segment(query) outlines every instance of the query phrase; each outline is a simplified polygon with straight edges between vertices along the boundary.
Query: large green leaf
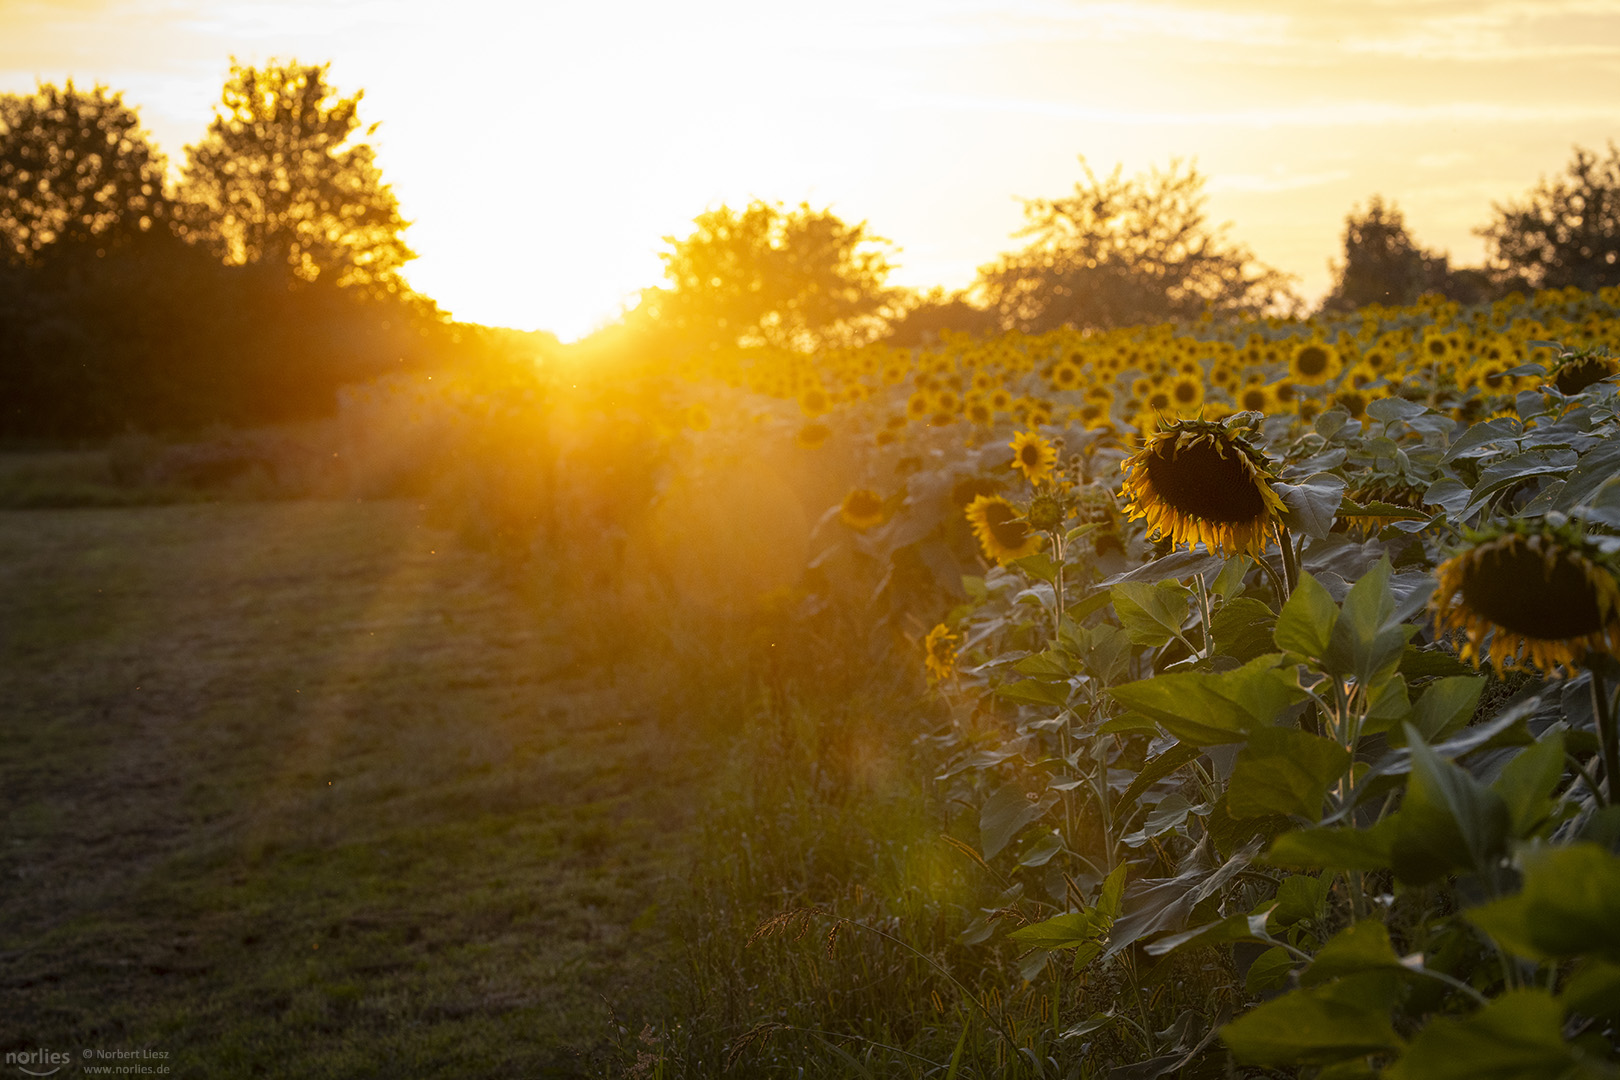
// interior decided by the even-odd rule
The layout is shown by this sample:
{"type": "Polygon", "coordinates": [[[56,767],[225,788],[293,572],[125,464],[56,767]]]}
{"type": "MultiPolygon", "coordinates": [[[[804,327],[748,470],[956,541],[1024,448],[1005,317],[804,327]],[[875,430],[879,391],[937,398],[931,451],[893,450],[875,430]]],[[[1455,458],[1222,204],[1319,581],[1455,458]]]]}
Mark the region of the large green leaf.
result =
{"type": "Polygon", "coordinates": [[[1061,708],[1067,705],[1069,694],[1069,686],[1065,683],[1057,683],[1030,678],[996,687],[996,695],[1006,700],[1022,704],[1046,705],[1061,708]]]}
{"type": "Polygon", "coordinates": [[[1189,930],[1157,939],[1144,948],[1149,955],[1163,955],[1187,946],[1226,944],[1242,941],[1268,943],[1273,941],[1265,928],[1272,906],[1268,905],[1259,911],[1251,914],[1238,914],[1189,930]]]}
{"type": "Polygon", "coordinates": [[[1530,450],[1491,462],[1481,473],[1479,481],[1470,492],[1468,504],[1460,516],[1466,518],[1476,512],[1495,494],[1524,481],[1537,477],[1568,475],[1577,464],[1578,458],[1574,451],[1560,448],[1530,450]]]}
{"type": "Polygon", "coordinates": [[[1153,647],[1162,646],[1177,636],[1188,616],[1193,595],[1190,589],[1173,580],[1154,583],[1126,582],[1114,585],[1111,590],[1115,612],[1133,643],[1153,647]]]}
{"type": "Polygon", "coordinates": [[[1587,958],[1566,981],[1559,994],[1559,999],[1566,1009],[1583,1015],[1613,1019],[1620,1018],[1620,963],[1612,963],[1594,958],[1587,958]]]}
{"type": "Polygon", "coordinates": [[[1398,1049],[1402,1044],[1392,1025],[1389,1012],[1395,989],[1395,981],[1377,973],[1341,980],[1324,986],[1295,991],[1258,1005],[1222,1029],[1221,1036],[1240,1062],[1269,1068],[1299,1065],[1326,1065],[1398,1049]]]}
{"type": "Polygon", "coordinates": [[[1327,899],[1333,886],[1334,878],[1330,875],[1313,876],[1294,873],[1285,878],[1278,887],[1276,894],[1276,907],[1272,917],[1279,926],[1286,927],[1301,921],[1320,919],[1325,912],[1327,899]]]}
{"type": "Polygon", "coordinates": [[[1433,742],[1448,737],[1467,724],[1474,714],[1487,680],[1477,676],[1453,676],[1440,679],[1428,687],[1414,705],[1412,722],[1427,742],[1433,742]]]}
{"type": "Polygon", "coordinates": [[[1332,630],[1329,646],[1322,658],[1329,674],[1354,677],[1365,687],[1396,670],[1405,644],[1416,632],[1417,628],[1403,623],[1398,616],[1395,596],[1390,587],[1391,565],[1385,557],[1364,574],[1349,591],[1332,630]]]}
{"type": "Polygon", "coordinates": [[[997,790],[984,804],[980,813],[980,834],[981,854],[987,859],[994,857],[1026,826],[1040,818],[1050,803],[1031,801],[1020,785],[1010,784],[997,790]]]}
{"type": "Polygon", "coordinates": [[[1255,728],[1237,759],[1227,790],[1228,809],[1234,818],[1243,819],[1272,814],[1290,815],[1320,821],[1327,790],[1344,776],[1351,762],[1350,752],[1334,741],[1291,727],[1255,728]]]}
{"type": "Polygon", "coordinates": [[[1562,1038],[1563,1008],[1547,992],[1537,989],[1509,990],[1480,1010],[1465,1017],[1437,1017],[1415,1036],[1403,1054],[1384,1074],[1391,1080],[1522,1080],[1528,1078],[1571,1080],[1575,1077],[1601,1075],[1584,1069],[1581,1055],[1562,1038]]]}
{"type": "Polygon", "coordinates": [[[1078,947],[1097,940],[1107,929],[1107,923],[1092,912],[1078,912],[1059,915],[1041,922],[1023,927],[1008,934],[1006,939],[1021,946],[1052,950],[1078,947]]]}
{"type": "Polygon", "coordinates": [[[1288,708],[1306,698],[1293,669],[1280,666],[1281,658],[1274,653],[1257,658],[1234,670],[1220,673],[1186,672],[1167,674],[1113,688],[1108,693],[1127,707],[1154,720],[1182,741],[1204,747],[1244,741],[1252,730],[1273,724],[1288,708]]]}
{"type": "Polygon", "coordinates": [[[1315,828],[1288,833],[1276,839],[1264,858],[1266,862],[1276,866],[1337,871],[1369,871],[1387,868],[1392,860],[1392,849],[1398,825],[1392,817],[1369,828],[1315,828]]]}
{"type": "Polygon", "coordinates": [[[1224,602],[1212,616],[1212,629],[1215,651],[1243,662],[1247,662],[1272,650],[1273,632],[1277,617],[1266,605],[1252,598],[1243,597],[1224,602]]]}
{"type": "Polygon", "coordinates": [[[1492,787],[1504,799],[1509,809],[1511,834],[1520,837],[1528,836],[1546,817],[1554,804],[1552,796],[1563,775],[1565,764],[1565,745],[1562,731],[1554,730],[1532,745],[1521,750],[1504,768],[1492,787]]]}
{"type": "Polygon", "coordinates": [[[1336,513],[1343,499],[1345,483],[1342,478],[1331,473],[1321,472],[1312,475],[1297,484],[1272,483],[1284,503],[1283,521],[1291,530],[1318,539],[1326,539],[1332,528],[1336,513]]]}
{"type": "Polygon", "coordinates": [[[1466,918],[1514,954],[1540,960],[1592,956],[1620,964],[1620,858],[1593,844],[1583,842],[1561,847],[1533,849],[1520,856],[1524,877],[1521,892],[1466,911],[1466,918]]]}
{"type": "Polygon", "coordinates": [[[1309,573],[1302,573],[1296,587],[1283,606],[1274,631],[1276,648],[1311,659],[1319,659],[1326,655],[1340,611],[1327,590],[1309,573]]]}
{"type": "Polygon", "coordinates": [[[1473,778],[1468,772],[1437,755],[1412,725],[1405,726],[1411,757],[1411,772],[1401,809],[1395,819],[1400,823],[1392,850],[1392,865],[1398,878],[1409,884],[1425,885],[1453,872],[1486,870],[1504,851],[1509,825],[1509,811],[1502,797],[1473,778]]]}
{"type": "Polygon", "coordinates": [[[1394,950],[1385,923],[1376,919],[1367,919],[1342,930],[1320,948],[1313,959],[1311,965],[1301,977],[1301,986],[1316,986],[1337,978],[1373,971],[1392,971],[1404,974],[1407,970],[1394,950]]]}

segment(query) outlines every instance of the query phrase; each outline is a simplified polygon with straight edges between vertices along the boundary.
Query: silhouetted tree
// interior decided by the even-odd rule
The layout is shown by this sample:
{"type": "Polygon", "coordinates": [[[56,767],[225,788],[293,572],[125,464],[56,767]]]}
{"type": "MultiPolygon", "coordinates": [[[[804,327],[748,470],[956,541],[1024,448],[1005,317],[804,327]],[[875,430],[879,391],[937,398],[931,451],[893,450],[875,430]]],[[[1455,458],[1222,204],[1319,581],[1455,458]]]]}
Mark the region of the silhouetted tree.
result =
{"type": "Polygon", "coordinates": [[[189,236],[206,243],[224,261],[234,264],[264,263],[282,266],[304,281],[324,278],[339,284],[398,289],[398,271],[414,254],[401,238],[405,223],[391,188],[382,182],[371,145],[354,137],[361,126],[357,111],[363,92],[344,98],[327,82],[328,65],[271,64],[261,69],[234,63],[205,139],[189,148],[181,191],[189,236]]]}
{"type": "Polygon", "coordinates": [[[1589,290],[1620,283],[1620,150],[1610,141],[1608,157],[1600,160],[1594,152],[1577,146],[1563,176],[1540,182],[1522,201],[1492,205],[1497,218],[1478,232],[1487,240],[1493,269],[1504,278],[1518,277],[1531,288],[1559,288],[1571,286],[1589,290]]]}
{"type": "Polygon", "coordinates": [[[1447,256],[1420,249],[1408,232],[1399,208],[1374,194],[1364,212],[1355,207],[1347,217],[1343,237],[1343,262],[1333,264],[1334,286],[1321,304],[1323,312],[1351,311],[1373,303],[1397,306],[1410,304],[1427,291],[1447,292],[1450,275],[1447,256]]]}
{"type": "Polygon", "coordinates": [[[831,212],[802,204],[792,211],[756,199],[740,212],[724,206],[696,217],[694,231],[685,239],[663,238],[670,250],[661,253],[668,286],[644,293],[639,317],[658,334],[685,347],[702,349],[720,344],[769,345],[804,351],[863,342],[881,332],[883,311],[896,295],[885,284],[891,269],[882,240],[869,234],[864,222],[851,227],[831,212]]]}
{"type": "Polygon", "coordinates": [[[891,344],[904,347],[930,345],[940,340],[942,334],[949,332],[962,333],[978,337],[994,334],[998,329],[997,313],[975,304],[962,292],[947,293],[942,287],[936,287],[926,293],[913,296],[890,322],[885,338],[891,344]]]}
{"type": "Polygon", "coordinates": [[[160,225],[168,213],[163,191],[165,163],[140,126],[136,111],[122,102],[122,96],[98,85],[89,93],[76,89],[70,80],[64,88],[42,84],[33,95],[0,95],[0,254],[32,262],[48,247],[56,244],[107,248],[160,225]]]}
{"type": "Polygon", "coordinates": [[[1068,198],[1025,200],[1026,225],[1018,235],[1034,238],[1025,248],[980,269],[979,288],[1005,328],[1035,333],[1060,327],[1103,328],[1196,317],[1207,310],[1217,315],[1268,309],[1292,300],[1286,276],[1258,264],[1248,249],[1224,240],[1224,228],[1211,228],[1205,216],[1204,178],[1192,167],[1173,161],[1168,169],[1125,180],[1119,168],[1100,180],[1081,158],[1086,178],[1068,198]]]}

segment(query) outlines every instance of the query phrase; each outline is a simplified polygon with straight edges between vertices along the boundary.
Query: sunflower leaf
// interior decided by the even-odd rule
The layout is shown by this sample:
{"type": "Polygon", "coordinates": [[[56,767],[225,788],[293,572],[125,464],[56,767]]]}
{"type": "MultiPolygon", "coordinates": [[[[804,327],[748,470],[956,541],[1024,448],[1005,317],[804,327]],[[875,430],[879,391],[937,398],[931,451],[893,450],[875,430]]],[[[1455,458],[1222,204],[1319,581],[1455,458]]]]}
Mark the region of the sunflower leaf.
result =
{"type": "Polygon", "coordinates": [[[1273,724],[1287,709],[1308,696],[1299,685],[1295,669],[1281,666],[1281,655],[1267,653],[1232,671],[1218,673],[1182,672],[1167,674],[1111,688],[1108,693],[1127,707],[1153,719],[1182,742],[1206,747],[1244,741],[1252,730],[1273,724]]]}
{"type": "Polygon", "coordinates": [[[1343,500],[1345,484],[1343,478],[1330,473],[1315,473],[1297,484],[1273,483],[1285,506],[1282,518],[1289,528],[1317,539],[1326,539],[1330,532],[1337,512],[1343,500]]]}
{"type": "Polygon", "coordinates": [[[1227,790],[1228,810],[1234,818],[1243,819],[1275,814],[1290,815],[1319,822],[1328,789],[1343,776],[1351,761],[1350,752],[1334,741],[1295,728],[1271,727],[1255,729],[1239,754],[1227,790]]]}
{"type": "Polygon", "coordinates": [[[1134,644],[1159,647],[1178,636],[1187,617],[1193,597],[1191,590],[1175,581],[1163,581],[1153,584],[1138,582],[1123,582],[1111,588],[1115,611],[1134,644]]]}

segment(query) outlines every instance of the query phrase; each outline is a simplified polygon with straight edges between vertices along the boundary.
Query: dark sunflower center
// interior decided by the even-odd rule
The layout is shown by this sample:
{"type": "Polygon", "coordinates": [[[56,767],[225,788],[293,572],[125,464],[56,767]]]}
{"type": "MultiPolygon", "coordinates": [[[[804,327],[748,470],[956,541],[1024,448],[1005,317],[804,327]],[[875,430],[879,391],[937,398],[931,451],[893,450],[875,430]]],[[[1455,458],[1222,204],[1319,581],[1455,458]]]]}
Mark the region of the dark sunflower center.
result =
{"type": "Polygon", "coordinates": [[[882,503],[874,494],[864,491],[858,491],[851,494],[847,505],[850,513],[854,516],[864,518],[874,516],[882,511],[882,503]]]}
{"type": "Polygon", "coordinates": [[[1437,357],[1445,355],[1448,350],[1447,343],[1440,339],[1430,339],[1427,344],[1427,349],[1430,354],[1437,357]]]}
{"type": "Polygon", "coordinates": [[[1034,444],[1025,444],[1020,451],[1020,460],[1026,469],[1034,469],[1040,467],[1042,456],[1039,447],[1034,444]]]}
{"type": "Polygon", "coordinates": [[[1263,389],[1255,388],[1244,392],[1242,402],[1244,410],[1263,411],[1267,403],[1267,395],[1263,389]]]}
{"type": "Polygon", "coordinates": [[[1197,442],[1178,451],[1169,446],[1158,449],[1147,458],[1148,477],[1161,502],[1184,516],[1220,523],[1250,522],[1266,514],[1266,505],[1257,486],[1259,482],[1234,450],[1231,455],[1222,455],[1210,442],[1197,442]]]}
{"type": "Polygon", "coordinates": [[[1615,373],[1611,361],[1596,357],[1591,357],[1566,365],[1559,370],[1555,382],[1558,389],[1565,394],[1575,394],[1615,373]]]}
{"type": "Polygon", "coordinates": [[[1017,517],[1016,511],[1008,505],[997,503],[987,507],[985,514],[985,522],[992,536],[1001,547],[1008,549],[1016,549],[1025,543],[1029,535],[1027,525],[1017,517]]]}
{"type": "Polygon", "coordinates": [[[1601,630],[1603,622],[1596,591],[1573,556],[1561,555],[1548,566],[1542,555],[1521,544],[1497,544],[1477,549],[1463,575],[1462,594],[1466,608],[1510,633],[1524,637],[1557,640],[1580,637],[1601,630]]]}
{"type": "Polygon", "coordinates": [[[1328,354],[1321,346],[1309,345],[1299,351],[1296,361],[1297,370],[1302,374],[1308,376],[1317,376],[1326,370],[1328,363],[1328,354]]]}
{"type": "Polygon", "coordinates": [[[1198,389],[1195,384],[1188,382],[1177,383],[1174,391],[1176,399],[1184,404],[1192,402],[1196,398],[1198,389]]]}

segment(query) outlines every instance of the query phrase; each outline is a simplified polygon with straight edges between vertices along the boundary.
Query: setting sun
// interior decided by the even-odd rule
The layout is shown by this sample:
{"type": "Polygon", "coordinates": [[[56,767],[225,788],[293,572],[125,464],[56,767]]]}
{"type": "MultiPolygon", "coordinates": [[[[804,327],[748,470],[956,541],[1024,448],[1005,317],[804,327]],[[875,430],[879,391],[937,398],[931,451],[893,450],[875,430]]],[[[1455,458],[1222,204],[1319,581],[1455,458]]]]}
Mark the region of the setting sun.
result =
{"type": "Polygon", "coordinates": [[[1601,145],[1620,125],[1611,72],[1620,50],[1620,10],[1606,3],[1306,4],[1274,0],[1138,3],[539,4],[175,2],[57,4],[1,2],[0,90],[31,91],[36,78],[122,88],[172,162],[203,133],[228,59],[330,61],[336,86],[366,92],[361,118],[382,125],[374,141],[419,253],[408,280],[463,320],[551,330],[570,340],[609,320],[661,275],[660,237],[681,234],[702,210],[755,198],[828,207],[899,245],[898,284],[960,288],[1013,242],[1023,198],[1062,196],[1080,177],[1079,154],[1101,173],[1121,162],[1130,174],[1186,157],[1209,177],[1210,212],[1263,261],[1297,276],[1307,298],[1325,291],[1345,214],[1377,193],[1398,202],[1418,240],[1470,264],[1483,252],[1473,231],[1499,202],[1555,170],[1573,144],[1601,145]]]}

